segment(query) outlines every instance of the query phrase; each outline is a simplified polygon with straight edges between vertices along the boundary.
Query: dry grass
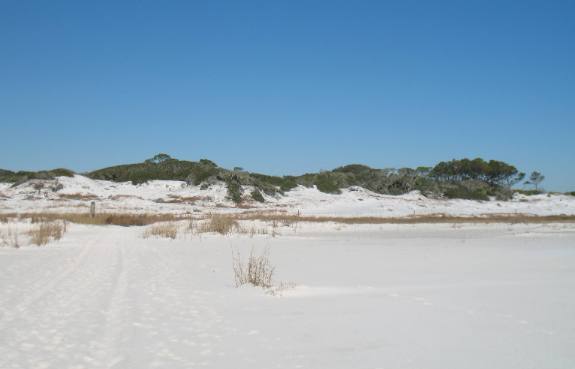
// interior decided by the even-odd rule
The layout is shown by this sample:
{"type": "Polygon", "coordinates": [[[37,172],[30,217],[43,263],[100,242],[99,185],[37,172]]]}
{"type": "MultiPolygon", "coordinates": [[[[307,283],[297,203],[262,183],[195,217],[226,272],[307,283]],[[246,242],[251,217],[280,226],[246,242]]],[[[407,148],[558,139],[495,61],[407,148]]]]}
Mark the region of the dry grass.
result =
{"type": "Polygon", "coordinates": [[[303,216],[280,213],[245,212],[240,214],[234,215],[235,219],[242,220],[256,220],[270,222],[277,228],[277,224],[288,225],[296,224],[299,222],[322,223],[329,222],[345,224],[408,224],[431,223],[477,223],[481,224],[502,223],[525,223],[529,224],[534,223],[575,223],[575,215],[561,215],[539,216],[524,214],[490,214],[474,216],[449,216],[441,214],[433,214],[417,216],[399,217],[346,217],[324,216],[303,216]]]}
{"type": "Polygon", "coordinates": [[[176,239],[178,232],[178,225],[172,222],[166,223],[160,223],[149,226],[145,231],[143,236],[144,238],[155,237],[167,238],[172,239],[176,239]]]}
{"type": "Polygon", "coordinates": [[[223,235],[227,235],[233,233],[242,234],[246,234],[252,237],[259,235],[265,235],[269,234],[268,229],[264,227],[259,227],[253,223],[249,227],[241,226],[232,215],[210,214],[207,218],[203,219],[194,218],[190,218],[185,228],[185,232],[193,234],[210,233],[218,233],[223,235]]]}
{"type": "Polygon", "coordinates": [[[170,194],[169,196],[168,194],[168,199],[162,199],[162,198],[154,200],[154,202],[159,203],[180,204],[194,204],[198,201],[203,200],[205,200],[205,197],[199,196],[190,196],[188,197],[170,194]]]}
{"type": "Polygon", "coordinates": [[[44,245],[48,243],[52,240],[60,240],[66,231],[67,230],[67,226],[65,221],[59,221],[57,222],[42,222],[36,225],[30,230],[27,232],[30,237],[30,242],[35,245],[40,246],[44,245]]]}
{"type": "Polygon", "coordinates": [[[130,199],[136,199],[143,200],[143,198],[139,196],[129,195],[124,195],[120,194],[118,195],[112,195],[108,197],[108,199],[117,201],[121,200],[130,199]]]}
{"type": "Polygon", "coordinates": [[[239,230],[240,229],[238,223],[233,216],[229,215],[219,214],[210,214],[206,220],[206,221],[197,227],[197,231],[200,233],[218,233],[224,235],[231,233],[234,229],[239,230]]]}
{"type": "Polygon", "coordinates": [[[242,228],[241,234],[242,233],[248,234],[251,236],[249,237],[254,237],[256,235],[268,235],[269,233],[267,229],[268,228],[259,228],[253,225],[249,228],[242,228]]]}
{"type": "Polygon", "coordinates": [[[238,204],[236,204],[236,208],[245,209],[250,209],[257,208],[257,206],[253,205],[254,203],[249,201],[245,201],[245,200],[238,204]]]}
{"type": "Polygon", "coordinates": [[[20,247],[19,239],[19,235],[17,231],[12,229],[13,228],[9,228],[5,229],[0,229],[0,246],[6,247],[5,246],[11,247],[18,248],[20,247]]]}
{"type": "Polygon", "coordinates": [[[275,268],[271,264],[269,256],[269,248],[267,248],[259,255],[255,254],[253,247],[247,261],[243,261],[239,252],[233,252],[233,268],[235,285],[238,287],[246,284],[250,284],[257,287],[270,288],[273,286],[272,280],[275,268]]]}
{"type": "Polygon", "coordinates": [[[99,198],[98,196],[91,194],[73,193],[75,194],[58,194],[59,198],[67,200],[78,200],[87,201],[98,200],[99,198]]]}
{"type": "MultiPolygon", "coordinates": [[[[243,233],[252,233],[248,230],[241,230],[237,221],[260,221],[270,223],[274,230],[280,225],[285,226],[297,226],[298,222],[320,223],[330,222],[344,224],[386,224],[453,223],[466,223],[489,224],[495,223],[514,224],[575,223],[575,215],[560,215],[538,216],[523,214],[492,214],[473,216],[448,216],[440,214],[434,214],[404,217],[347,217],[325,216],[303,216],[293,215],[282,212],[261,212],[245,212],[237,214],[211,214],[207,216],[204,224],[194,226],[198,232],[215,232],[223,234],[227,234],[234,230],[243,233]]],[[[33,223],[48,221],[64,220],[73,223],[99,225],[141,226],[162,222],[189,220],[191,216],[187,214],[169,214],[165,213],[157,214],[144,213],[140,214],[126,213],[98,213],[93,219],[89,213],[57,213],[43,212],[41,213],[8,213],[0,214],[0,222],[6,223],[11,219],[31,219],[33,223]]]]}
{"type": "Polygon", "coordinates": [[[123,213],[98,213],[92,218],[88,212],[84,213],[55,213],[44,212],[40,213],[22,213],[18,214],[14,213],[5,215],[8,219],[12,218],[22,220],[30,219],[32,223],[36,223],[63,220],[73,223],[95,225],[108,225],[131,226],[143,226],[161,222],[175,221],[185,219],[189,216],[184,215],[166,214],[151,214],[145,213],[141,214],[123,213]]]}

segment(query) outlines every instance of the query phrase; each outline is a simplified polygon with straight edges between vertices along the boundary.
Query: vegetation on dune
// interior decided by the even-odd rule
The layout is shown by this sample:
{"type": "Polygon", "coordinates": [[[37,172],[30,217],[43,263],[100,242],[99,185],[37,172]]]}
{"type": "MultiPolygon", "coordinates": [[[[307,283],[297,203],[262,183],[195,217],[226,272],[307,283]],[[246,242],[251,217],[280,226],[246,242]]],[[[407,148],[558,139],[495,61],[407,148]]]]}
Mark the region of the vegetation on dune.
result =
{"type": "MultiPolygon", "coordinates": [[[[492,160],[486,161],[480,158],[454,160],[441,162],[433,167],[427,167],[391,169],[378,169],[359,164],[346,165],[330,171],[322,171],[318,173],[308,173],[298,176],[273,176],[245,171],[240,167],[236,167],[232,170],[222,168],[208,159],[202,159],[197,162],[174,159],[166,154],[161,153],[141,163],[122,165],[97,170],[86,174],[89,178],[122,182],[129,181],[136,185],[152,180],[180,180],[192,185],[199,185],[204,189],[216,183],[225,183],[228,190],[228,197],[237,204],[246,200],[265,201],[262,193],[272,196],[287,192],[298,186],[315,187],[324,193],[339,194],[341,189],[356,186],[381,194],[399,195],[418,189],[424,196],[486,200],[493,196],[501,200],[509,199],[516,192],[530,194],[539,193],[539,185],[545,177],[538,172],[533,172],[526,183],[534,186],[534,192],[512,190],[513,186],[523,180],[525,175],[513,166],[502,161],[492,160]],[[254,190],[244,196],[243,191],[244,186],[251,186],[254,190]]],[[[20,172],[0,171],[0,181],[15,182],[22,179],[45,178],[52,178],[59,175],[73,175],[73,172],[63,169],[43,172],[20,172]]]]}
{"type": "Polygon", "coordinates": [[[530,176],[528,180],[524,183],[527,185],[533,185],[535,189],[535,191],[539,191],[539,185],[544,181],[545,177],[544,175],[537,171],[533,171],[530,176]]]}
{"type": "Polygon", "coordinates": [[[152,158],[140,163],[115,166],[94,171],[86,174],[89,178],[124,182],[129,181],[135,184],[139,184],[144,183],[150,180],[178,180],[185,181],[191,184],[198,185],[211,177],[215,177],[219,175],[221,169],[214,163],[204,158],[198,162],[185,161],[174,159],[165,154],[158,154],[152,158]]]}
{"type": "Polygon", "coordinates": [[[19,184],[29,180],[36,179],[53,179],[56,177],[65,176],[70,177],[76,174],[72,171],[67,169],[61,168],[50,170],[33,172],[35,171],[19,171],[15,172],[7,170],[0,169],[0,182],[11,183],[15,183],[19,184]]]}
{"type": "Polygon", "coordinates": [[[251,194],[252,199],[258,202],[262,202],[261,203],[265,202],[265,200],[261,192],[257,189],[256,189],[252,191],[251,194]]]}
{"type": "Polygon", "coordinates": [[[233,174],[231,174],[226,177],[226,183],[228,192],[228,196],[234,203],[238,204],[242,202],[242,185],[239,177],[233,174]]]}

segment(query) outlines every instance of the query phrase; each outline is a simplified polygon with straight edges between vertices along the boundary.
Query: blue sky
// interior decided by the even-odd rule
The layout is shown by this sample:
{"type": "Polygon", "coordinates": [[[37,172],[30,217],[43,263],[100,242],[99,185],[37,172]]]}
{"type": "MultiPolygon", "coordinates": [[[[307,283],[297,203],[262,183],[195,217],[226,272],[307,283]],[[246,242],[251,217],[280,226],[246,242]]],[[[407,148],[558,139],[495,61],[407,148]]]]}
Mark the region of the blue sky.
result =
{"type": "Polygon", "coordinates": [[[225,167],[241,166],[247,169],[274,174],[298,174],[357,162],[379,167],[432,165],[441,160],[478,156],[510,162],[523,171],[540,170],[547,176],[546,189],[575,191],[575,1],[207,1],[2,1],[0,10],[0,169],[43,169],[62,166],[81,171],[122,163],[141,161],[161,151],[183,159],[208,158],[225,167]]]}

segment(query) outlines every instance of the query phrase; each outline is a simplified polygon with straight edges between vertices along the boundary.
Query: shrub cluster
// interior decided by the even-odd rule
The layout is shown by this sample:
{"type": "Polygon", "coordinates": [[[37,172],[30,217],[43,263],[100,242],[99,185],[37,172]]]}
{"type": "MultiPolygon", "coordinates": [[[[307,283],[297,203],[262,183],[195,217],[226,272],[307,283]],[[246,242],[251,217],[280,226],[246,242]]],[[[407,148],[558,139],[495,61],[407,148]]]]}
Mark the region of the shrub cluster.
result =
{"type": "MultiPolygon", "coordinates": [[[[239,167],[229,170],[220,167],[209,159],[202,159],[196,162],[175,159],[166,154],[159,154],[141,163],[115,166],[87,173],[87,177],[121,182],[128,181],[138,184],[151,180],[180,180],[192,185],[200,185],[204,189],[218,182],[226,183],[229,198],[237,204],[242,202],[242,189],[245,185],[254,187],[250,197],[256,201],[265,201],[262,193],[272,196],[290,191],[299,185],[309,187],[315,186],[318,190],[326,193],[339,194],[344,187],[359,186],[377,193],[396,195],[418,190],[427,196],[484,200],[492,196],[502,199],[511,198],[511,187],[523,179],[525,174],[520,172],[513,166],[502,161],[492,160],[486,161],[480,158],[454,160],[441,162],[433,167],[427,167],[392,169],[377,169],[359,164],[346,165],[330,171],[322,171],[318,173],[309,173],[298,176],[273,176],[248,172],[239,167]]],[[[73,172],[62,169],[44,172],[13,172],[0,170],[0,181],[14,182],[18,180],[61,175],[73,175],[73,172]]],[[[540,183],[544,177],[540,175],[537,180],[536,184],[540,183]]]]}
{"type": "Polygon", "coordinates": [[[251,193],[251,195],[252,199],[258,202],[262,202],[261,203],[265,202],[265,200],[262,194],[258,189],[254,189],[251,193]]]}
{"type": "Polygon", "coordinates": [[[43,171],[32,172],[34,171],[18,171],[16,172],[0,169],[0,182],[20,184],[29,180],[38,179],[48,180],[49,179],[53,179],[57,177],[64,176],[70,177],[76,174],[72,171],[67,169],[61,168],[51,170],[43,171]]]}
{"type": "Polygon", "coordinates": [[[440,162],[431,170],[430,175],[435,178],[441,181],[454,182],[460,182],[468,180],[477,180],[495,186],[506,186],[510,187],[521,180],[525,177],[525,173],[521,173],[513,166],[503,162],[495,160],[486,161],[480,158],[471,160],[467,159],[456,160],[452,160],[448,162],[440,162]]]}
{"type": "Polygon", "coordinates": [[[182,161],[172,158],[165,154],[159,154],[141,163],[115,166],[94,171],[86,174],[89,178],[123,182],[130,181],[134,184],[144,183],[151,180],[178,180],[185,181],[191,184],[198,185],[210,177],[219,175],[221,170],[213,162],[204,159],[199,162],[182,161]]]}

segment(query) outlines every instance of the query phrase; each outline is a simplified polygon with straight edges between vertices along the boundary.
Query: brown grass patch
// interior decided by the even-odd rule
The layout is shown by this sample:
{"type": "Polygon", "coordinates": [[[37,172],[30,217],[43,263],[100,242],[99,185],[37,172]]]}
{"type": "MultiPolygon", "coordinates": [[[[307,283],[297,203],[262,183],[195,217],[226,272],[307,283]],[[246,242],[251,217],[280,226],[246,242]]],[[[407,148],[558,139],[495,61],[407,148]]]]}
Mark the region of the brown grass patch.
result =
{"type": "Polygon", "coordinates": [[[98,196],[91,194],[73,193],[75,194],[58,194],[59,198],[66,200],[74,200],[89,201],[98,200],[99,198],[98,196]]]}
{"type": "Polygon", "coordinates": [[[178,232],[178,228],[177,224],[170,222],[166,223],[160,223],[149,226],[144,233],[144,238],[148,238],[153,236],[156,237],[168,238],[172,239],[176,239],[178,232]]]}
{"type": "Polygon", "coordinates": [[[198,201],[203,200],[205,200],[205,197],[199,196],[191,196],[189,197],[181,196],[170,194],[169,196],[168,194],[168,199],[167,199],[160,198],[153,201],[157,203],[179,204],[194,204],[198,201]]]}
{"type": "Polygon", "coordinates": [[[109,196],[108,199],[118,201],[116,200],[133,199],[138,199],[143,200],[143,198],[139,196],[129,195],[111,195],[113,196],[109,196]]]}
{"type": "Polygon", "coordinates": [[[431,223],[476,223],[481,224],[504,223],[571,223],[575,223],[575,215],[567,215],[563,214],[559,215],[538,216],[523,214],[490,214],[474,216],[450,216],[439,214],[433,214],[416,216],[400,217],[345,217],[323,216],[304,216],[276,213],[248,212],[234,215],[237,220],[258,220],[268,222],[275,224],[289,225],[299,222],[322,223],[329,222],[347,224],[408,224],[431,223]]]}
{"type": "Polygon", "coordinates": [[[267,248],[259,255],[255,254],[253,247],[247,261],[244,262],[238,252],[234,252],[232,256],[233,260],[233,264],[234,280],[237,287],[247,284],[259,287],[268,288],[272,288],[272,280],[275,269],[271,264],[269,256],[269,248],[267,248]]]}
{"type": "Polygon", "coordinates": [[[22,213],[18,214],[14,213],[4,215],[7,217],[23,220],[30,219],[32,223],[37,223],[55,221],[61,220],[73,223],[95,225],[108,225],[131,226],[143,226],[161,222],[175,221],[190,218],[186,215],[164,214],[151,214],[145,213],[141,214],[121,213],[99,213],[92,217],[87,213],[22,213]]]}
{"type": "Polygon", "coordinates": [[[41,246],[46,244],[52,240],[60,240],[67,229],[66,222],[41,222],[35,226],[27,232],[30,237],[30,242],[38,246],[41,246]]]}
{"type": "Polygon", "coordinates": [[[229,215],[219,214],[210,214],[208,217],[197,229],[200,233],[218,233],[224,235],[231,233],[235,229],[239,229],[238,223],[233,216],[229,215]]]}
{"type": "Polygon", "coordinates": [[[250,209],[257,208],[257,206],[255,206],[253,202],[242,201],[241,203],[237,204],[236,203],[236,208],[243,209],[250,209]]]}
{"type": "MultiPolygon", "coordinates": [[[[211,214],[206,217],[206,222],[197,226],[197,230],[201,232],[215,232],[225,234],[230,233],[235,227],[239,228],[237,221],[245,220],[269,222],[275,229],[278,225],[289,226],[299,222],[320,223],[330,222],[344,224],[410,224],[431,223],[435,224],[472,223],[482,224],[503,223],[518,223],[533,224],[556,223],[575,223],[575,215],[560,215],[538,216],[523,214],[492,214],[473,216],[449,216],[437,214],[403,217],[346,217],[324,216],[301,216],[278,212],[274,213],[258,212],[244,212],[237,214],[211,214]]],[[[133,226],[143,226],[161,222],[166,222],[191,219],[191,214],[155,214],[145,213],[141,214],[123,213],[99,213],[93,218],[87,213],[56,213],[44,212],[42,213],[8,213],[0,214],[0,222],[7,222],[11,219],[31,219],[33,223],[61,220],[82,224],[133,226]]]]}

